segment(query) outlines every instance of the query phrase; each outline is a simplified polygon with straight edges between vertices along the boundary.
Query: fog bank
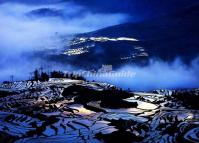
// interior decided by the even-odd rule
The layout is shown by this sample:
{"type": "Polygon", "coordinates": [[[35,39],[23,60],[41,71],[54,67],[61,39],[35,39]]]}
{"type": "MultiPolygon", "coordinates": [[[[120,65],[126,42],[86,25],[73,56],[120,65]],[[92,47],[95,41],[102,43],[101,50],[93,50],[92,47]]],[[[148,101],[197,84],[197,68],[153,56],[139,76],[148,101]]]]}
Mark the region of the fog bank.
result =
{"type": "Polygon", "coordinates": [[[136,75],[130,77],[129,76],[125,77],[112,77],[114,76],[106,77],[99,76],[97,77],[89,77],[86,79],[99,81],[103,82],[107,82],[111,84],[113,84],[125,89],[138,90],[145,90],[166,89],[170,89],[191,88],[198,88],[199,86],[199,58],[196,59],[191,62],[191,65],[185,65],[185,64],[180,61],[182,60],[177,59],[171,63],[169,63],[161,61],[157,61],[151,60],[150,64],[148,66],[144,67],[135,66],[127,65],[118,70],[114,71],[117,73],[130,72],[136,75]]]}

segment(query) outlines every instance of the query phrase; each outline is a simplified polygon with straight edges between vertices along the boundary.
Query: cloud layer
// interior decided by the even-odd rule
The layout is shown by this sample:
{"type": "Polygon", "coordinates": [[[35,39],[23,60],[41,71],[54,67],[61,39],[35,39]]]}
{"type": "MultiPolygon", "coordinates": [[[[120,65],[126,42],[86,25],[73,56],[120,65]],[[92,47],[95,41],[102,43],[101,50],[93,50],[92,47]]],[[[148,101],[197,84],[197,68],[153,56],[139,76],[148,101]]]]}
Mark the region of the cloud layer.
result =
{"type": "Polygon", "coordinates": [[[104,14],[96,13],[94,14],[87,11],[82,7],[71,3],[66,3],[51,5],[38,5],[40,6],[18,4],[14,3],[6,3],[0,5],[0,17],[2,20],[0,21],[1,29],[0,34],[1,40],[1,47],[6,48],[10,48],[18,51],[22,49],[24,50],[28,48],[33,48],[49,47],[49,44],[52,44],[55,33],[62,35],[68,35],[80,33],[87,32],[95,30],[112,25],[118,24],[126,21],[127,16],[123,14],[104,14]],[[63,18],[57,17],[45,17],[41,15],[35,15],[36,18],[28,17],[28,13],[34,10],[45,9],[43,8],[57,10],[61,11],[64,16],[63,18]]]}
{"type": "Polygon", "coordinates": [[[170,89],[191,88],[198,88],[199,86],[199,58],[196,59],[191,62],[191,65],[186,65],[181,62],[181,60],[177,59],[174,62],[170,63],[165,62],[161,61],[157,61],[151,60],[150,64],[148,66],[144,67],[135,66],[127,65],[118,70],[115,71],[118,73],[128,72],[131,73],[135,73],[135,76],[129,77],[102,77],[88,78],[89,80],[93,80],[93,79],[97,81],[107,82],[118,86],[123,88],[126,89],[130,88],[132,90],[140,90],[142,91],[160,89],[170,89]]]}
{"type": "Polygon", "coordinates": [[[92,13],[87,10],[83,7],[79,5],[72,3],[60,3],[44,5],[27,5],[19,3],[0,3],[0,38],[0,72],[5,74],[1,74],[0,80],[6,79],[6,75],[13,74],[16,70],[16,74],[19,69],[27,69],[27,71],[33,70],[34,68],[39,66],[39,62],[34,61],[34,59],[29,58],[27,53],[31,53],[37,51],[42,51],[48,49],[60,49],[64,47],[67,41],[59,38],[62,37],[67,38],[74,34],[92,31],[105,27],[125,22],[128,18],[128,16],[124,14],[120,13],[92,13]],[[52,12],[59,11],[61,15],[47,16],[45,14],[45,10],[48,10],[52,12]],[[39,12],[36,14],[33,12],[35,11],[39,12]]]}

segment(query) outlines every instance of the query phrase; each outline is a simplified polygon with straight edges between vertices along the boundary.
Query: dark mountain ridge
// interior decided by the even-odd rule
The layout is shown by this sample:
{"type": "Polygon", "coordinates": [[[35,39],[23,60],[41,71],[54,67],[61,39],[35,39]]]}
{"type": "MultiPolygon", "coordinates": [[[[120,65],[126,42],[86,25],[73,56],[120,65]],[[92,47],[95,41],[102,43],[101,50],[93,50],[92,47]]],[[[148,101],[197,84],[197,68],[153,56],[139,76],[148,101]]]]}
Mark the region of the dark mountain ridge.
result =
{"type": "MultiPolygon", "coordinates": [[[[198,56],[199,50],[199,44],[198,40],[199,32],[199,28],[198,26],[199,22],[198,18],[199,12],[199,5],[195,5],[184,10],[176,13],[172,14],[159,18],[149,20],[138,23],[128,23],[114,26],[106,28],[96,31],[84,34],[79,35],[77,36],[84,37],[116,37],[126,37],[135,38],[139,40],[138,45],[145,48],[148,52],[151,57],[159,58],[166,61],[172,61],[177,57],[181,58],[184,62],[189,63],[193,58],[198,56]]],[[[123,50],[124,48],[128,50],[130,48],[120,45],[123,50]]]]}
{"type": "Polygon", "coordinates": [[[137,23],[127,23],[109,27],[95,31],[87,33],[79,34],[74,38],[66,48],[63,54],[57,55],[51,55],[50,58],[51,60],[55,60],[60,62],[69,63],[77,67],[98,68],[103,64],[110,64],[115,67],[119,67],[125,64],[147,65],[151,59],[155,59],[162,60],[168,62],[173,62],[177,58],[181,59],[185,64],[190,64],[194,59],[198,57],[199,53],[199,26],[198,28],[199,22],[198,18],[199,12],[199,5],[195,5],[178,12],[161,17],[148,20],[137,23]]]}

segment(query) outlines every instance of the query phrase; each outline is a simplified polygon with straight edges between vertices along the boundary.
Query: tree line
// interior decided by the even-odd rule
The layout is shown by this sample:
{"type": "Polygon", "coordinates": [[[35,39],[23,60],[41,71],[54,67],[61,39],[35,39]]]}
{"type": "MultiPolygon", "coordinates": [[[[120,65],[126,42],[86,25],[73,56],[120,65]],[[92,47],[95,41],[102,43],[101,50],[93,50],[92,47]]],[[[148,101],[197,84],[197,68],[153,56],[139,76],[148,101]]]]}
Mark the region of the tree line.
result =
{"type": "Polygon", "coordinates": [[[49,73],[41,71],[40,73],[38,69],[37,68],[34,72],[34,74],[31,80],[40,81],[42,82],[49,81],[50,78],[67,78],[79,80],[86,80],[83,76],[74,74],[72,73],[65,73],[61,71],[53,71],[49,73]]]}

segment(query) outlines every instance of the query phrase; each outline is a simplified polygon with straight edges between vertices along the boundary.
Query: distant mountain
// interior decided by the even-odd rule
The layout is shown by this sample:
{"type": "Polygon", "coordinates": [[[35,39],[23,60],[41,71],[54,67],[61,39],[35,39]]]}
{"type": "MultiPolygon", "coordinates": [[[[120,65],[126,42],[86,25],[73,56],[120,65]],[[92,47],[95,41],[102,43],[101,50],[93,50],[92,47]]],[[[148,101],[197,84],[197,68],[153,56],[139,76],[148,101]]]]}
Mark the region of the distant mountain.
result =
{"type": "Polygon", "coordinates": [[[55,9],[51,8],[42,8],[34,10],[33,10],[28,13],[27,12],[27,16],[34,17],[62,17],[63,15],[62,11],[60,10],[55,9]]]}
{"type": "Polygon", "coordinates": [[[177,57],[182,59],[187,64],[196,57],[198,56],[199,52],[199,22],[198,18],[199,12],[199,5],[188,7],[182,11],[158,18],[153,19],[137,23],[128,23],[114,26],[88,33],[81,34],[76,36],[71,42],[68,48],[64,53],[58,57],[53,57],[53,59],[57,59],[67,61],[77,66],[97,67],[103,64],[111,64],[117,66],[127,63],[143,65],[147,64],[149,60],[154,58],[163,60],[168,62],[172,61],[177,57]]]}

